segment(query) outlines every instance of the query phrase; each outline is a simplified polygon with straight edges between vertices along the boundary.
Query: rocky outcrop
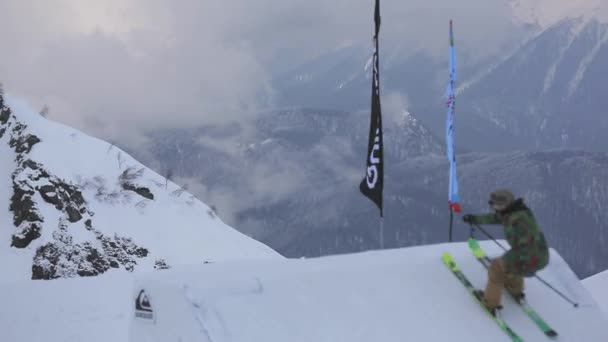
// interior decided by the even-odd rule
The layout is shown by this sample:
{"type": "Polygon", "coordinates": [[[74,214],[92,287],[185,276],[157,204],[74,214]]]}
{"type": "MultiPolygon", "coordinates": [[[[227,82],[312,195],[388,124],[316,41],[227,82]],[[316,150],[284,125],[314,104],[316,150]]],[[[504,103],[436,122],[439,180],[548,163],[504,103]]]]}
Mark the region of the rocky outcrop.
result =
{"type": "MultiPolygon", "coordinates": [[[[34,246],[35,250],[32,265],[32,279],[50,279],[70,277],[99,275],[113,268],[123,268],[131,272],[137,264],[137,260],[148,256],[149,252],[146,248],[139,246],[130,238],[117,235],[108,236],[95,229],[94,214],[89,208],[80,186],[72,183],[55,175],[43,165],[30,158],[29,154],[42,140],[27,130],[27,125],[17,121],[8,108],[3,106],[4,100],[0,94],[0,136],[5,141],[15,152],[16,168],[12,174],[13,192],[10,201],[10,209],[12,213],[15,230],[12,235],[11,247],[22,249],[34,246]],[[46,222],[38,207],[49,205],[59,213],[59,218],[54,229],[55,222],[46,222]],[[74,241],[74,229],[81,229],[91,236],[87,239],[74,241]],[[43,234],[46,242],[36,242],[43,234]]],[[[147,199],[153,200],[154,196],[148,188],[136,185],[135,181],[143,173],[143,169],[136,172],[128,168],[121,176],[119,180],[122,189],[134,192],[147,199]]]]}
{"type": "Polygon", "coordinates": [[[141,196],[150,200],[154,200],[154,196],[153,194],[148,188],[144,187],[139,187],[135,185],[128,183],[123,183],[121,187],[125,190],[132,191],[136,193],[141,196]]]}
{"type": "Polygon", "coordinates": [[[32,279],[42,279],[46,280],[60,278],[82,276],[95,276],[103,273],[112,268],[124,267],[127,271],[132,271],[136,263],[135,259],[148,256],[148,250],[138,246],[129,238],[121,237],[116,235],[112,237],[105,236],[101,233],[93,230],[96,238],[102,246],[101,250],[93,246],[90,242],[74,243],[72,236],[67,232],[67,224],[53,234],[54,242],[48,243],[37,249],[32,268],[32,279]]]}
{"type": "Polygon", "coordinates": [[[129,191],[132,191],[145,198],[150,200],[154,200],[154,196],[150,189],[145,187],[136,185],[134,182],[136,179],[142,176],[144,172],[143,168],[136,171],[134,168],[128,168],[120,175],[119,179],[122,189],[129,191]]]}
{"type": "Polygon", "coordinates": [[[10,146],[15,148],[16,153],[29,153],[34,145],[40,142],[40,140],[37,136],[29,134],[25,136],[20,136],[19,138],[15,139],[11,139],[10,146]]]}
{"type": "Polygon", "coordinates": [[[11,115],[11,111],[10,108],[4,107],[4,102],[2,97],[0,94],[0,124],[4,124],[3,125],[7,123],[11,115]]]}
{"type": "Polygon", "coordinates": [[[38,191],[43,199],[48,203],[53,205],[56,209],[65,213],[69,221],[73,223],[80,221],[87,210],[86,207],[86,203],[80,190],[74,185],[68,184],[54,177],[47,178],[48,183],[37,188],[38,191]]]}
{"type": "Polygon", "coordinates": [[[155,264],[154,269],[159,270],[170,269],[170,267],[166,262],[164,259],[159,259],[155,261],[155,264]]]}

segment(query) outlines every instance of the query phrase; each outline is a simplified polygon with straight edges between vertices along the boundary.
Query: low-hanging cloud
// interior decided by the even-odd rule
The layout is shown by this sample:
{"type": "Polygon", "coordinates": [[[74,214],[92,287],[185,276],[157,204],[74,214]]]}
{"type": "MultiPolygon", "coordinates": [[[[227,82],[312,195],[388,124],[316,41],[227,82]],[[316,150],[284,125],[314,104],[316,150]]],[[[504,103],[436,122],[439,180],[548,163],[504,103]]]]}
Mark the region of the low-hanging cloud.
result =
{"type": "MultiPolygon", "coordinates": [[[[273,106],[273,75],[280,70],[287,70],[345,44],[371,42],[373,0],[233,0],[229,1],[95,0],[9,0],[0,2],[0,39],[3,43],[0,62],[0,77],[7,91],[26,98],[35,106],[50,105],[50,117],[102,137],[120,139],[159,127],[196,125],[250,118],[260,111],[273,106]]],[[[453,18],[456,22],[463,49],[482,55],[498,49],[512,37],[513,25],[505,0],[464,0],[455,2],[442,0],[382,0],[382,49],[397,46],[410,51],[423,50],[435,55],[443,54],[447,48],[447,21],[453,18]]]]}

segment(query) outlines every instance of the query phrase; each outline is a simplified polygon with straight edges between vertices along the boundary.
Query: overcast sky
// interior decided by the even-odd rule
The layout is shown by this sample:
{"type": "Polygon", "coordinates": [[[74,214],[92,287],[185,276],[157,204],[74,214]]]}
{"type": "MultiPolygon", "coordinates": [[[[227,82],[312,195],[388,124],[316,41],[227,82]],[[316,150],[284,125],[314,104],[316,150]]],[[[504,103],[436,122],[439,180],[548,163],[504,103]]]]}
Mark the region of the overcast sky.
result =
{"type": "MultiPolygon", "coordinates": [[[[50,117],[104,139],[126,143],[132,148],[146,130],[168,127],[183,127],[250,118],[263,109],[271,108],[276,90],[272,82],[272,73],[293,68],[315,57],[351,44],[369,44],[371,54],[373,27],[373,0],[0,0],[0,80],[9,94],[21,97],[37,109],[50,105],[50,117]]],[[[584,1],[594,6],[605,0],[381,0],[381,53],[393,50],[411,52],[424,51],[443,60],[447,57],[448,20],[455,19],[458,55],[482,58],[519,39],[517,27],[523,22],[549,25],[584,1]],[[534,9],[539,6],[549,10],[539,12],[534,9]]],[[[238,180],[240,192],[208,187],[197,179],[175,179],[181,184],[188,183],[192,192],[208,203],[217,204],[223,219],[234,225],[233,214],[250,205],[272,202],[292,192],[304,191],[305,177],[300,169],[301,161],[290,156],[271,168],[261,164],[249,169],[248,178],[238,180]]],[[[404,114],[410,99],[408,95],[384,90],[382,101],[385,119],[404,114]]],[[[214,142],[216,147],[229,152],[239,147],[228,138],[214,142]]],[[[348,176],[358,182],[358,175],[348,176]]]]}
{"type": "MultiPolygon", "coordinates": [[[[271,76],[273,69],[290,67],[346,44],[371,42],[373,0],[105,0],[2,0],[0,4],[0,79],[7,92],[24,98],[37,108],[48,103],[52,118],[99,136],[109,137],[111,132],[122,135],[170,125],[189,125],[245,117],[272,105],[273,86],[271,76]]],[[[456,21],[460,49],[481,55],[494,51],[511,38],[513,17],[505,0],[382,0],[382,50],[401,43],[443,57],[447,52],[447,23],[451,17],[456,21]]]]}

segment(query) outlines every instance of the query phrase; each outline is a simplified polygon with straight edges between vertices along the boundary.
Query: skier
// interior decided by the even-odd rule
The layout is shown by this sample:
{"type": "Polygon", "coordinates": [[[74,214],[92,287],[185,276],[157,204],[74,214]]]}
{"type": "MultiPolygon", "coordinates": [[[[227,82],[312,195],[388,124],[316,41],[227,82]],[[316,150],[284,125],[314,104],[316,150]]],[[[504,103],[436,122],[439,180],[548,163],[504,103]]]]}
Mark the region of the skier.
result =
{"type": "Polygon", "coordinates": [[[476,294],[493,315],[496,309],[500,309],[502,291],[503,287],[519,301],[524,297],[524,277],[533,277],[537,271],[542,269],[548,264],[549,258],[548,247],[544,236],[537,223],[531,210],[526,206],[521,198],[515,200],[514,196],[511,191],[504,189],[494,191],[490,195],[489,204],[493,211],[491,214],[475,215],[468,214],[463,216],[463,221],[470,224],[502,224],[504,228],[504,234],[511,247],[504,255],[493,260],[488,270],[488,281],[485,291],[480,291],[476,294]]]}

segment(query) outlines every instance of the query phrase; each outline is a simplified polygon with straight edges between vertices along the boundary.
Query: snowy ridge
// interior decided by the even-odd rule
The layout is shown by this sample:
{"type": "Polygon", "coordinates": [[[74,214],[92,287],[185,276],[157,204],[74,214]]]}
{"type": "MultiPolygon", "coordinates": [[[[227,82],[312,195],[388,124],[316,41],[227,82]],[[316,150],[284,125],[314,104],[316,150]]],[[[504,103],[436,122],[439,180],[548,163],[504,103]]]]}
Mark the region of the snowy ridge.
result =
{"type": "Polygon", "coordinates": [[[145,167],[124,152],[112,145],[42,117],[17,99],[0,97],[0,152],[2,156],[0,172],[0,207],[9,209],[0,218],[3,227],[13,227],[0,235],[0,270],[2,281],[55,278],[98,275],[113,269],[132,271],[169,267],[178,264],[188,264],[236,258],[265,257],[278,257],[277,253],[266,246],[248,238],[222,223],[212,210],[180,187],[145,167]]]}
{"type": "Polygon", "coordinates": [[[514,20],[521,23],[537,25],[542,28],[546,28],[566,18],[574,18],[579,17],[594,18],[604,22],[608,22],[608,3],[603,0],[507,0],[513,12],[514,20]]]}
{"type": "Polygon", "coordinates": [[[577,90],[581,82],[582,81],[589,66],[595,59],[600,50],[605,43],[608,42],[608,31],[603,27],[598,27],[597,34],[597,39],[596,43],[586,56],[581,60],[578,68],[574,77],[569,84],[569,88],[568,97],[572,96],[577,90]]]}
{"type": "Polygon", "coordinates": [[[557,69],[559,65],[562,61],[566,53],[570,48],[576,39],[583,30],[587,23],[588,22],[582,19],[577,19],[579,20],[574,21],[572,25],[569,29],[569,34],[566,38],[566,43],[560,47],[557,57],[553,62],[550,67],[545,80],[543,90],[543,94],[549,90],[553,84],[556,74],[557,69]]]}
{"type": "Polygon", "coordinates": [[[515,56],[520,52],[520,48],[524,47],[527,44],[535,39],[542,34],[542,31],[530,35],[518,44],[518,47],[509,52],[497,57],[499,58],[486,68],[474,73],[473,75],[468,78],[461,81],[457,86],[455,91],[456,95],[460,95],[468,89],[481,81],[486,77],[489,76],[504,63],[509,60],[515,56]]]}

